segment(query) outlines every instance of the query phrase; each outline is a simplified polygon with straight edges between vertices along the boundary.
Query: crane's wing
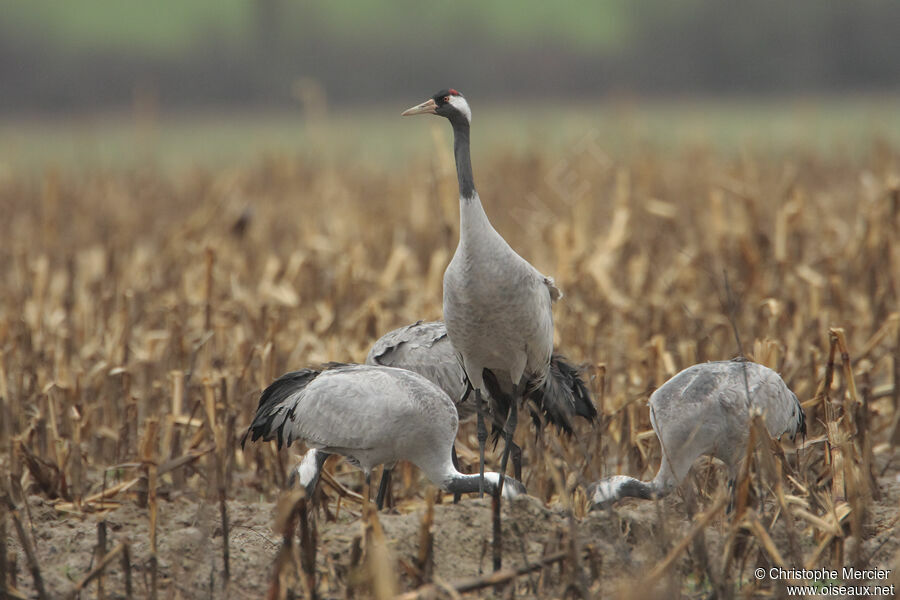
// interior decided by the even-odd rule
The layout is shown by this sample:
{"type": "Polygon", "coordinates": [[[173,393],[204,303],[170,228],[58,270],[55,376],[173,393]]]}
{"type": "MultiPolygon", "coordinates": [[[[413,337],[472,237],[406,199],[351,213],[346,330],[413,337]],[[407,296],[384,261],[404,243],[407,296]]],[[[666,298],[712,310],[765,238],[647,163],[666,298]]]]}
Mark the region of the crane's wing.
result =
{"type": "Polygon", "coordinates": [[[767,429],[772,437],[778,438],[785,434],[789,435],[793,441],[798,433],[806,435],[805,415],[797,397],[787,386],[783,380],[775,371],[757,363],[743,362],[733,362],[730,364],[747,366],[747,378],[750,383],[750,392],[753,405],[762,412],[767,429]]]}
{"type": "Polygon", "coordinates": [[[376,341],[366,358],[366,364],[392,367],[404,369],[420,374],[442,389],[456,403],[461,421],[475,412],[474,401],[466,401],[462,405],[458,404],[466,389],[466,378],[464,370],[449,339],[445,324],[440,321],[429,322],[417,321],[416,323],[399,328],[386,334],[376,341]]]}
{"type": "Polygon", "coordinates": [[[386,362],[390,362],[398,356],[403,360],[406,355],[399,349],[403,346],[422,347],[429,349],[442,340],[447,338],[447,332],[444,323],[440,321],[427,322],[420,320],[414,323],[393,330],[379,338],[372,347],[366,358],[366,364],[381,364],[387,367],[386,362]]]}
{"type": "Polygon", "coordinates": [[[705,427],[715,426],[727,431],[744,431],[748,426],[751,407],[761,412],[769,434],[778,438],[787,432],[792,438],[799,433],[805,434],[805,418],[798,400],[776,372],[760,364],[744,360],[703,363],[686,368],[666,382],[652,394],[650,400],[655,418],[654,429],[660,434],[660,428],[671,428],[672,423],[703,420],[705,427]],[[712,414],[719,414],[721,421],[703,418],[712,414]]]}
{"type": "Polygon", "coordinates": [[[426,418],[439,419],[452,429],[455,436],[456,414],[448,398],[430,382],[409,371],[362,365],[341,365],[325,371],[307,369],[282,375],[262,393],[256,416],[242,442],[250,435],[253,442],[261,437],[266,441],[277,439],[279,446],[290,446],[295,439],[302,439],[310,446],[338,452],[369,449],[389,445],[402,433],[416,426],[415,421],[426,418]]]}
{"type": "Polygon", "coordinates": [[[733,360],[696,365],[682,373],[693,372],[695,376],[689,388],[681,392],[687,397],[705,398],[708,402],[715,399],[724,411],[745,426],[749,421],[751,407],[761,413],[768,432],[773,437],[778,438],[787,433],[793,438],[799,433],[805,434],[805,417],[797,398],[777,373],[764,365],[744,360],[733,360]]]}

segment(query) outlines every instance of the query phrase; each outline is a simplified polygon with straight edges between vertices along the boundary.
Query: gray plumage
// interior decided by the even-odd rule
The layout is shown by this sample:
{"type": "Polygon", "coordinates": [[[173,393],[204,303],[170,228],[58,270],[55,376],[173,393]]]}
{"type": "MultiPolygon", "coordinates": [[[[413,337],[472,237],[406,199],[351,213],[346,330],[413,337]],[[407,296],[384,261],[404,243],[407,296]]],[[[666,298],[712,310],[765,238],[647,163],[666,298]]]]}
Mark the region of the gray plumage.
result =
{"type": "Polygon", "coordinates": [[[465,98],[456,89],[442,90],[426,101],[405,111],[402,115],[433,114],[449,119],[453,130],[455,160],[459,189],[460,219],[460,239],[453,257],[444,274],[443,285],[443,313],[450,339],[461,361],[469,382],[475,390],[475,402],[478,420],[479,468],[484,473],[484,451],[487,434],[483,419],[482,398],[490,393],[494,420],[506,418],[502,429],[505,445],[499,470],[505,473],[517,422],[517,401],[527,397],[539,410],[532,415],[539,421],[540,410],[552,422],[571,432],[571,417],[578,414],[592,419],[597,415],[587,389],[577,376],[556,378],[550,365],[553,348],[553,320],[551,304],[562,296],[552,279],[542,274],[514,251],[490,223],[475,189],[470,152],[471,110],[465,98]],[[562,385],[570,381],[575,385],[562,385]]]}
{"type": "MultiPolygon", "coordinates": [[[[277,440],[279,446],[290,446],[294,440],[303,440],[311,449],[298,468],[301,483],[311,492],[315,485],[321,466],[328,454],[341,454],[368,476],[374,467],[381,464],[391,466],[399,460],[406,460],[418,466],[432,482],[450,492],[469,492],[478,490],[478,475],[463,475],[453,467],[450,456],[458,427],[457,413],[452,401],[445,393],[425,378],[410,371],[386,367],[362,365],[340,365],[324,371],[307,369],[282,375],[262,393],[255,417],[242,441],[242,447],[247,439],[277,440]]],[[[507,478],[504,487],[512,496],[525,491],[519,482],[507,478]]],[[[499,482],[498,474],[486,475],[485,484],[495,488],[499,482]]]]}
{"type": "Polygon", "coordinates": [[[472,198],[460,198],[460,242],[444,276],[443,309],[445,322],[452,344],[461,357],[464,368],[473,386],[492,401],[492,413],[505,416],[513,400],[528,395],[550,420],[571,431],[571,419],[576,413],[591,419],[596,413],[585,388],[580,394],[564,386],[556,386],[549,375],[553,344],[553,320],[551,306],[561,295],[551,279],[543,275],[517,254],[493,228],[482,208],[479,196],[475,192],[472,198]],[[485,370],[489,370],[496,382],[496,389],[490,389],[491,381],[485,382],[485,370]],[[504,396],[510,399],[499,405],[504,396]]]}
{"type": "Polygon", "coordinates": [[[472,385],[484,393],[488,392],[483,379],[483,369],[489,369],[496,375],[501,386],[519,388],[530,378],[542,383],[548,370],[553,347],[553,324],[551,303],[561,295],[549,278],[543,276],[526,261],[516,254],[490,224],[476,193],[472,198],[461,198],[461,228],[459,245],[444,275],[443,307],[445,322],[455,349],[459,352],[472,385]]]}
{"type": "Polygon", "coordinates": [[[723,461],[728,469],[730,480],[734,480],[746,451],[751,415],[757,411],[761,414],[766,428],[774,439],[788,433],[792,440],[799,434],[806,434],[805,416],[798,399],[776,372],[762,365],[744,360],[735,360],[698,364],[681,371],[656,390],[649,399],[651,424],[661,444],[662,458],[658,473],[652,481],[644,482],[625,476],[614,476],[595,482],[588,490],[588,496],[595,507],[607,506],[626,496],[653,498],[666,494],[683,480],[698,457],[708,455],[723,461]]]}
{"type": "Polygon", "coordinates": [[[369,365],[378,365],[406,369],[420,374],[443,390],[455,402],[460,422],[475,414],[474,400],[468,399],[460,403],[466,390],[466,381],[465,374],[449,338],[444,323],[440,321],[429,322],[417,321],[417,322],[391,331],[377,340],[367,355],[365,363],[369,365]]]}
{"type": "MultiPolygon", "coordinates": [[[[464,421],[475,414],[475,401],[469,397],[463,399],[466,389],[466,373],[447,333],[446,325],[442,321],[418,322],[390,331],[377,340],[366,357],[366,364],[402,368],[419,373],[446,392],[456,404],[460,421],[464,421]]],[[[576,368],[569,364],[561,354],[555,353],[551,356],[550,374],[553,379],[552,383],[570,388],[580,402],[559,414],[548,414],[548,421],[569,432],[569,414],[593,418],[587,406],[593,407],[586,389],[576,368]]],[[[496,433],[498,433],[508,412],[507,400],[501,396],[498,400],[489,393],[487,398],[496,433]]],[[[538,406],[532,406],[532,416],[539,425],[538,406]]],[[[494,380],[485,381],[488,388],[496,385],[494,380]]],[[[508,388],[505,393],[512,392],[508,388]]]]}
{"type": "Polygon", "coordinates": [[[443,313],[448,333],[470,382],[480,395],[490,395],[494,402],[493,413],[504,418],[510,413],[512,428],[515,424],[515,401],[528,396],[550,421],[569,431],[572,417],[578,414],[592,420],[596,412],[584,385],[565,386],[551,376],[551,357],[553,353],[553,319],[551,305],[562,296],[552,279],[542,274],[514,251],[490,223],[475,189],[470,153],[471,110],[465,98],[455,89],[445,89],[417,106],[404,111],[404,115],[433,114],[447,118],[453,127],[455,161],[458,175],[460,214],[460,240],[443,278],[443,313]]]}

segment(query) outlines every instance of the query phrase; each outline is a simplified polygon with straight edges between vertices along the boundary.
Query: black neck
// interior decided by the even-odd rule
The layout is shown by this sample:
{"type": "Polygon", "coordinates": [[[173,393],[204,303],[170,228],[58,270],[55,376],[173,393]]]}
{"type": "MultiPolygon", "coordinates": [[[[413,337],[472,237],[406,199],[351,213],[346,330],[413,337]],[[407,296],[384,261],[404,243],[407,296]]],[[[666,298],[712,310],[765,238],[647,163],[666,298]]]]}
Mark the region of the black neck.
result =
{"type": "Polygon", "coordinates": [[[642,499],[653,499],[655,495],[652,485],[642,481],[634,479],[629,479],[622,483],[619,489],[619,498],[630,497],[634,497],[642,499]]]}
{"type": "Polygon", "coordinates": [[[470,126],[468,120],[461,116],[450,120],[454,131],[454,151],[458,178],[460,198],[473,199],[475,192],[474,181],[472,171],[470,153],[470,126]]]}
{"type": "MultiPolygon", "coordinates": [[[[457,494],[478,492],[480,476],[476,474],[472,475],[459,474],[447,482],[445,489],[447,492],[457,494]]],[[[488,494],[493,494],[496,486],[493,480],[485,478],[484,483],[484,491],[488,494]]]]}

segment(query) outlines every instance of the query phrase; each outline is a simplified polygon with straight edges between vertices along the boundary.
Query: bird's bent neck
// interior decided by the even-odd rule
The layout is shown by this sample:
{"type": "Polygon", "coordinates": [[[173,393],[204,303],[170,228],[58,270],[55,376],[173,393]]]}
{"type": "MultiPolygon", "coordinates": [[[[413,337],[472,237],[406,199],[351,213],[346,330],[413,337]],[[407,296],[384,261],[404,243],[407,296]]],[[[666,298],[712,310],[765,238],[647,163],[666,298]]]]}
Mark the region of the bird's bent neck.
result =
{"type": "Polygon", "coordinates": [[[644,499],[652,499],[665,493],[657,481],[646,482],[627,476],[613,476],[597,482],[591,498],[592,503],[599,506],[608,506],[625,497],[634,497],[644,499]]]}
{"type": "Polygon", "coordinates": [[[618,494],[620,498],[625,497],[634,497],[644,499],[652,499],[657,496],[659,491],[654,481],[646,482],[636,479],[630,478],[619,484],[618,494]]]}
{"type": "MultiPolygon", "coordinates": [[[[480,474],[464,474],[458,471],[449,459],[434,466],[416,463],[425,471],[427,477],[432,481],[439,484],[444,490],[450,493],[473,493],[479,491],[480,474]]],[[[524,489],[521,483],[506,477],[502,495],[509,497],[524,493],[524,489]]],[[[489,494],[493,494],[498,486],[500,475],[495,472],[484,472],[484,491],[489,494]]]]}
{"type": "Polygon", "coordinates": [[[470,125],[467,119],[459,117],[451,120],[454,134],[454,152],[458,178],[460,197],[461,201],[471,201],[476,196],[470,156],[470,125]]]}
{"type": "MultiPolygon", "coordinates": [[[[451,493],[473,493],[479,491],[480,474],[463,474],[454,466],[449,456],[449,449],[447,459],[441,458],[435,461],[423,460],[418,460],[414,463],[422,469],[428,479],[437,484],[445,491],[451,493]]],[[[505,477],[502,495],[507,498],[525,493],[525,488],[521,483],[509,477],[505,477]]],[[[484,491],[489,494],[493,494],[499,485],[500,473],[487,471],[484,475],[484,491]]]]}
{"type": "MultiPolygon", "coordinates": [[[[457,472],[451,477],[445,480],[444,488],[447,492],[457,494],[478,492],[480,483],[480,475],[476,474],[464,474],[457,472]]],[[[526,492],[521,483],[506,476],[505,478],[502,495],[507,498],[513,497],[526,492]]],[[[500,482],[500,474],[496,472],[485,472],[484,477],[484,492],[490,495],[495,494],[500,482]]]]}
{"type": "MultiPolygon", "coordinates": [[[[480,476],[476,474],[472,475],[457,473],[455,476],[448,480],[445,486],[447,492],[452,493],[473,493],[479,491],[479,482],[480,476]]],[[[496,483],[493,478],[489,477],[489,473],[485,473],[484,490],[491,495],[496,487],[496,483]]]]}

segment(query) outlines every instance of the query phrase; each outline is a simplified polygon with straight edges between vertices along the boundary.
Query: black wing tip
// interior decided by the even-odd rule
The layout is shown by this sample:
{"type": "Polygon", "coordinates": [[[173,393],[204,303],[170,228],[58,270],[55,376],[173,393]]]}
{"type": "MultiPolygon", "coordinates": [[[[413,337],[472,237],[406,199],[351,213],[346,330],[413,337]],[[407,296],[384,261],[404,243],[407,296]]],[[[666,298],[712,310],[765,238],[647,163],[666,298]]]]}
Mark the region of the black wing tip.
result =
{"type": "Polygon", "coordinates": [[[261,438],[265,438],[264,441],[268,441],[272,439],[271,436],[266,437],[266,433],[262,427],[257,426],[255,427],[251,425],[242,437],[241,442],[241,448],[244,449],[247,439],[251,442],[255,442],[261,438]]]}
{"type": "MultiPolygon", "coordinates": [[[[528,397],[543,413],[545,419],[566,434],[573,434],[571,415],[582,417],[592,423],[598,415],[586,384],[581,375],[581,369],[570,363],[562,354],[554,353],[551,357],[550,366],[542,384],[537,386],[528,393],[528,397]]],[[[540,419],[536,412],[532,410],[532,417],[537,425],[540,419]]]]}
{"type": "MultiPolygon", "coordinates": [[[[303,389],[321,373],[323,369],[307,368],[283,374],[268,386],[261,394],[257,410],[253,420],[241,440],[241,447],[244,448],[248,437],[252,443],[261,438],[265,441],[277,440],[279,450],[284,444],[284,425],[288,418],[283,419],[278,426],[274,425],[277,416],[281,413],[280,408],[283,402],[293,394],[303,389]]],[[[288,440],[289,445],[292,440],[288,440]]]]}

